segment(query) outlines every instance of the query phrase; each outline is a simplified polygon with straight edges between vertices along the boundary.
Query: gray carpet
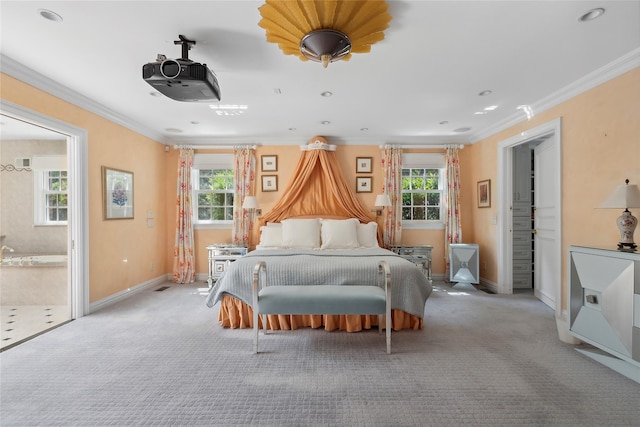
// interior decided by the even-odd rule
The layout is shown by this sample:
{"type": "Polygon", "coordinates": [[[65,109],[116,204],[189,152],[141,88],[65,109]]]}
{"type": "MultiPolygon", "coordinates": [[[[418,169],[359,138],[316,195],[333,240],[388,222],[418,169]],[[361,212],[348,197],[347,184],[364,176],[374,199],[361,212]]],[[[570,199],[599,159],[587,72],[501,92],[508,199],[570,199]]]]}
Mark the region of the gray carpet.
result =
{"type": "Polygon", "coordinates": [[[154,425],[287,426],[324,425],[328,426],[565,425],[640,425],[640,385],[583,356],[558,340],[552,311],[530,295],[492,295],[477,291],[460,291],[438,283],[426,306],[425,328],[421,331],[404,331],[393,333],[391,356],[385,353],[384,336],[372,331],[360,333],[328,332],[308,329],[276,332],[260,339],[262,354],[253,355],[251,330],[223,330],[217,323],[217,307],[210,309],[204,305],[206,294],[195,285],[173,285],[161,292],[149,290],[45,334],[0,354],[1,381],[0,422],[3,426],[133,426],[154,425]]]}

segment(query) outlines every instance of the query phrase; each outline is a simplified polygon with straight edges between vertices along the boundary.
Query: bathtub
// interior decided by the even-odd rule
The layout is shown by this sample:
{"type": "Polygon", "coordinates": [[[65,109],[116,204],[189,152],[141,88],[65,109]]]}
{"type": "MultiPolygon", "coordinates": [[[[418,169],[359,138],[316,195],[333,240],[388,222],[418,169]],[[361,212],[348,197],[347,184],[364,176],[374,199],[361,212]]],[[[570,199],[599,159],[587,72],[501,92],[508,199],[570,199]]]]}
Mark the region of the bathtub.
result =
{"type": "Polygon", "coordinates": [[[66,266],[68,256],[65,254],[20,254],[8,253],[10,254],[5,254],[0,265],[3,267],[57,267],[66,266]]]}
{"type": "Polygon", "coordinates": [[[10,253],[4,252],[0,270],[0,298],[3,306],[38,305],[66,305],[68,301],[69,290],[68,281],[67,254],[32,254],[10,253]]]}

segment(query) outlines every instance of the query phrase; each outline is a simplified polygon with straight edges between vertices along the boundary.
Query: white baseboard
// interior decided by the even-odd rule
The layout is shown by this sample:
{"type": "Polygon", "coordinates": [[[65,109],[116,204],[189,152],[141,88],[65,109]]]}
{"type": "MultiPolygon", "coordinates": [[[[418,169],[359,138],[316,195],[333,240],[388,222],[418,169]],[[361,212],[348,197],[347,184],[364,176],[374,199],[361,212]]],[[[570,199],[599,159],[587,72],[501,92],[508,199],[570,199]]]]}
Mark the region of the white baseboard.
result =
{"type": "Polygon", "coordinates": [[[497,284],[491,281],[485,279],[481,277],[480,280],[480,284],[484,286],[491,291],[497,294],[500,293],[499,288],[497,284]]]}
{"type": "Polygon", "coordinates": [[[92,303],[89,306],[89,312],[84,315],[89,314],[125,299],[148,288],[164,283],[168,280],[170,280],[170,276],[166,275],[163,275],[158,277],[134,286],[112,295],[92,303]]]}

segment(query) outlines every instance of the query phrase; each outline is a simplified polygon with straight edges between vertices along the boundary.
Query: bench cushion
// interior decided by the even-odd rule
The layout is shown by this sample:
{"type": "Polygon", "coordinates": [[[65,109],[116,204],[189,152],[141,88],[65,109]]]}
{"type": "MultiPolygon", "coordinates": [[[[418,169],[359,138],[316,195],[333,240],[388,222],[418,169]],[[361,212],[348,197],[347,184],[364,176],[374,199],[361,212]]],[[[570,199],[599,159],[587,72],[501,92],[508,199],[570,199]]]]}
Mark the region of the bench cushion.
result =
{"type": "Polygon", "coordinates": [[[322,285],[320,286],[268,286],[259,291],[259,314],[385,314],[385,290],[376,286],[352,285],[322,285]]]}

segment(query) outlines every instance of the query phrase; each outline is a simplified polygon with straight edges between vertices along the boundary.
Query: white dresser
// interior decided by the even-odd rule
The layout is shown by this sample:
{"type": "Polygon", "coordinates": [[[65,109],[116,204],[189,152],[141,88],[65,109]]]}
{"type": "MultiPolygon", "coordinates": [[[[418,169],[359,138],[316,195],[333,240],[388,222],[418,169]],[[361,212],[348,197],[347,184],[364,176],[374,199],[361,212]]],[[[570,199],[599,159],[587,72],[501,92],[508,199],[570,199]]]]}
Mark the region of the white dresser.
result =
{"type": "Polygon", "coordinates": [[[576,348],[582,353],[628,377],[640,383],[640,253],[622,252],[624,251],[569,246],[569,330],[573,336],[602,350],[576,348]]]}

